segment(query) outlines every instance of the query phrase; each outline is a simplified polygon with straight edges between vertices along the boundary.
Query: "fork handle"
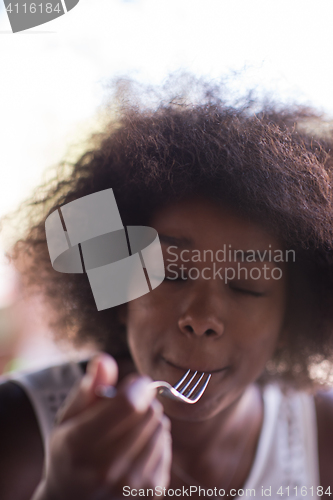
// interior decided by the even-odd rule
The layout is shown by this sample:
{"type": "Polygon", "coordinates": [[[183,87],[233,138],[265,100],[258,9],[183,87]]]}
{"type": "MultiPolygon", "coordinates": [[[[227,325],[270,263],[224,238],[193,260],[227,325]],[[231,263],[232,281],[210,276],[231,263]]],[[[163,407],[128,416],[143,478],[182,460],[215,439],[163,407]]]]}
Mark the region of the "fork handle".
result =
{"type": "MultiPolygon", "coordinates": [[[[114,386],[108,385],[98,385],[95,390],[95,394],[98,396],[106,398],[114,398],[116,395],[118,391],[117,390],[114,386]]],[[[168,388],[169,384],[165,382],[161,381],[154,381],[148,384],[153,389],[161,390],[158,392],[162,392],[164,388],[168,388]]]]}

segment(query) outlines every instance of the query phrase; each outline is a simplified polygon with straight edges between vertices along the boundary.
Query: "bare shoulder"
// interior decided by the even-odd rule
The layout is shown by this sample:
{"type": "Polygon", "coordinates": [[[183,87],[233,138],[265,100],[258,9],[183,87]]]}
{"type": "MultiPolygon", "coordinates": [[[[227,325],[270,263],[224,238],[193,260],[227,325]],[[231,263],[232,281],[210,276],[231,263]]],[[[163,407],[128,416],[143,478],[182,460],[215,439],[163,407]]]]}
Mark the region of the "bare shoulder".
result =
{"type": "Polygon", "coordinates": [[[319,391],[315,396],[316,411],[317,419],[318,441],[319,462],[320,474],[320,484],[324,487],[324,491],[330,486],[332,494],[333,492],[333,478],[332,474],[333,466],[333,388],[327,388],[329,389],[319,391]]]}
{"type": "Polygon", "coordinates": [[[1,444],[0,451],[0,498],[3,500],[26,500],[30,499],[32,494],[40,480],[42,472],[44,455],[42,441],[34,411],[29,400],[24,391],[20,386],[13,382],[8,382],[0,383],[0,440],[1,444]]]}

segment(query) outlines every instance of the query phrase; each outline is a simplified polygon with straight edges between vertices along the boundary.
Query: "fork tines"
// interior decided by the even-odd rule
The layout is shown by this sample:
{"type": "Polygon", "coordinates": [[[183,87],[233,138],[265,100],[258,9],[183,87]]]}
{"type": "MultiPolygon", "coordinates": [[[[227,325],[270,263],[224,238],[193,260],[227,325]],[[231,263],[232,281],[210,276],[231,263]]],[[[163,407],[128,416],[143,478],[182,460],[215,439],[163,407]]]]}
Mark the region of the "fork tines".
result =
{"type": "Polygon", "coordinates": [[[184,396],[188,398],[197,398],[201,396],[205,389],[210,379],[211,375],[209,374],[202,373],[195,371],[192,376],[190,368],[185,374],[174,387],[174,388],[184,396]],[[197,392],[194,391],[198,388],[197,392]],[[206,377],[206,379],[203,378],[206,377]]]}

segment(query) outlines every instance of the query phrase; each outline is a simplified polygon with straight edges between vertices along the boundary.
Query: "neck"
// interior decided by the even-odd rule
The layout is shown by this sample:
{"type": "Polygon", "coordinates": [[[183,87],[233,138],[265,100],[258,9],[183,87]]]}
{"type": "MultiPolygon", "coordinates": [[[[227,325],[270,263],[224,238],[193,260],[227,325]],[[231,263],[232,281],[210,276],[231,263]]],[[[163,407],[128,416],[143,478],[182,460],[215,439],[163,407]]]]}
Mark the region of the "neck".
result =
{"type": "Polygon", "coordinates": [[[182,421],[171,418],[174,457],[178,458],[182,464],[190,463],[193,456],[193,452],[200,450],[200,457],[215,454],[215,450],[224,450],[226,454],[234,450],[236,444],[241,440],[250,437],[249,441],[257,442],[261,427],[262,419],[262,409],[261,396],[258,388],[253,385],[246,389],[244,393],[238,398],[227,408],[208,420],[197,422],[182,421]]]}

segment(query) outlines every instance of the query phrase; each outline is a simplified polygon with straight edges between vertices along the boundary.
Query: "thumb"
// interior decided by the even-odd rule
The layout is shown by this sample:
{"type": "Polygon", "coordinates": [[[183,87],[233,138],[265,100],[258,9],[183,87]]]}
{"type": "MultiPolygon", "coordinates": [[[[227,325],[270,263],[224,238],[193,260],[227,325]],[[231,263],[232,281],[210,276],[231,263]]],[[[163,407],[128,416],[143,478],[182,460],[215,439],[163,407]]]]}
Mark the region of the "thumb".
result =
{"type": "Polygon", "coordinates": [[[94,403],[98,399],[99,399],[95,392],[97,386],[102,385],[116,385],[118,377],[118,367],[116,361],[110,355],[103,353],[97,355],[89,362],[86,373],[82,379],[78,387],[73,390],[68,397],[63,408],[60,411],[57,416],[56,422],[59,423],[63,422],[75,416],[94,403]]]}

